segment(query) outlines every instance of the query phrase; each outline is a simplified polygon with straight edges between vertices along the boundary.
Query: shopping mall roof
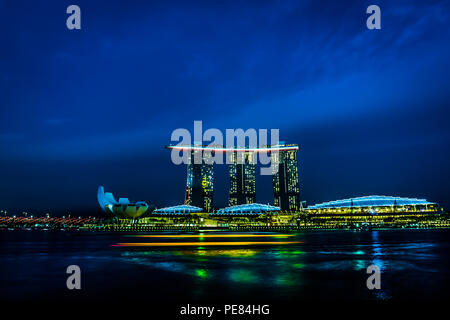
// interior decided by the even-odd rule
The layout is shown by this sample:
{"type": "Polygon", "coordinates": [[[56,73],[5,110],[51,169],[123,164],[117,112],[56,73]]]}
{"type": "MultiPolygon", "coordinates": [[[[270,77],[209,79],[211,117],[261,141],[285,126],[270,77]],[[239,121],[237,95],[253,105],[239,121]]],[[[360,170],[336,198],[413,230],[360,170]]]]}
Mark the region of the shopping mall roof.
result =
{"type": "Polygon", "coordinates": [[[262,214],[267,212],[271,212],[280,211],[280,207],[262,204],[253,203],[251,204],[244,204],[240,205],[232,206],[218,210],[217,210],[215,214],[223,214],[221,215],[234,214],[238,215],[241,214],[262,214]]]}
{"type": "Polygon", "coordinates": [[[361,197],[339,200],[327,202],[310,206],[306,209],[319,209],[334,208],[357,207],[372,207],[391,206],[414,205],[427,205],[436,204],[423,199],[412,198],[385,196],[364,196],[366,197],[361,197]]]}
{"type": "Polygon", "coordinates": [[[192,213],[201,212],[203,208],[201,208],[194,206],[184,204],[182,205],[173,206],[171,207],[161,208],[154,211],[153,214],[188,214],[192,213]]]}

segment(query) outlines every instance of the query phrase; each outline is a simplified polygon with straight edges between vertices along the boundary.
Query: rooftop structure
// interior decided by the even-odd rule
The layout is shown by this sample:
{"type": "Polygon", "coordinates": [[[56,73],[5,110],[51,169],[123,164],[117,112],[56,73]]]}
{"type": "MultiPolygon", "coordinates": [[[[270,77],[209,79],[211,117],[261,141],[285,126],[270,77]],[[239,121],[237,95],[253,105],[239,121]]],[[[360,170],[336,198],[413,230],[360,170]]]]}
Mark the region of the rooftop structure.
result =
{"type": "Polygon", "coordinates": [[[332,201],[314,205],[307,208],[309,209],[330,208],[351,207],[365,207],[384,206],[407,205],[427,205],[436,204],[423,199],[411,198],[407,198],[387,196],[366,196],[364,197],[360,197],[340,200],[332,201]]]}
{"type": "Polygon", "coordinates": [[[262,204],[253,203],[251,204],[245,204],[233,206],[217,210],[215,214],[222,215],[239,215],[246,214],[244,215],[258,214],[262,214],[270,212],[276,212],[280,211],[280,208],[275,206],[268,205],[262,204]]]}
{"type": "Polygon", "coordinates": [[[183,204],[184,205],[180,205],[163,208],[158,209],[153,212],[153,214],[174,215],[182,215],[194,213],[198,213],[203,211],[202,208],[194,206],[183,204]]]}
{"type": "Polygon", "coordinates": [[[368,196],[346,199],[326,202],[310,206],[305,210],[318,212],[319,213],[380,213],[409,212],[413,211],[417,212],[432,211],[437,211],[438,207],[437,203],[430,202],[424,199],[387,196],[368,196]]]}
{"type": "Polygon", "coordinates": [[[171,145],[167,146],[168,149],[172,149],[182,151],[196,151],[200,150],[203,151],[226,152],[260,152],[283,151],[291,151],[289,150],[298,151],[299,148],[298,145],[290,145],[278,144],[280,145],[264,146],[253,148],[247,148],[249,147],[243,148],[237,147],[227,148],[223,146],[213,146],[191,145],[174,145],[176,146],[171,145]]]}

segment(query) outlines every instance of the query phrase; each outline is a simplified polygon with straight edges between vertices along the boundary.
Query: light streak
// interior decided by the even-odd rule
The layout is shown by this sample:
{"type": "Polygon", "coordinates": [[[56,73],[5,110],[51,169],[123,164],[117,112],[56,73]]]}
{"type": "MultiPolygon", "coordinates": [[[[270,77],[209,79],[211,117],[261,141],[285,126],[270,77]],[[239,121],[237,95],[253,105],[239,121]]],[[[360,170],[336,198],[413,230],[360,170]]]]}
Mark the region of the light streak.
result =
{"type": "Polygon", "coordinates": [[[196,235],[132,235],[131,237],[155,238],[238,238],[261,237],[271,237],[278,238],[291,237],[295,235],[293,234],[260,234],[262,235],[254,234],[210,234],[204,235],[200,234],[196,235]]]}
{"type": "Polygon", "coordinates": [[[219,152],[261,152],[282,151],[297,150],[300,148],[297,146],[278,146],[259,148],[231,148],[215,147],[193,146],[167,146],[168,149],[173,149],[182,151],[199,150],[203,150],[219,152]]]}
{"type": "Polygon", "coordinates": [[[119,243],[111,246],[118,247],[137,247],[160,246],[234,246],[238,245],[242,246],[259,245],[276,245],[295,244],[304,243],[300,241],[269,241],[267,242],[161,242],[139,243],[119,243]]]}

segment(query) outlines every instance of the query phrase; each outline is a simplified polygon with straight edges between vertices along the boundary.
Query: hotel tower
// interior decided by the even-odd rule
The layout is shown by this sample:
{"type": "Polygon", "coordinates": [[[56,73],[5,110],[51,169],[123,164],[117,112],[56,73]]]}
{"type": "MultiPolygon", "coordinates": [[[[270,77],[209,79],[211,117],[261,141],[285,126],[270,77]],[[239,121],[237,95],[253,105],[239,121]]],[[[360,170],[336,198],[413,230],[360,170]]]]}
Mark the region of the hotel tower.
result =
{"type": "Polygon", "coordinates": [[[233,152],[228,154],[230,161],[229,167],[230,177],[229,206],[254,203],[256,202],[255,173],[255,152],[251,151],[233,152]]]}
{"type": "Polygon", "coordinates": [[[294,211],[299,210],[300,206],[299,189],[298,166],[297,152],[298,148],[295,149],[287,148],[295,145],[281,145],[287,147],[286,149],[281,148],[276,152],[271,152],[271,162],[277,164],[273,169],[272,175],[274,199],[274,205],[280,207],[282,211],[294,211]]]}
{"type": "Polygon", "coordinates": [[[201,149],[192,149],[189,154],[189,161],[187,167],[187,184],[185,196],[185,204],[186,204],[202,208],[206,212],[211,212],[213,209],[213,185],[214,187],[212,153],[207,152],[203,153],[201,149]],[[198,160],[195,162],[196,156],[198,160]]]}

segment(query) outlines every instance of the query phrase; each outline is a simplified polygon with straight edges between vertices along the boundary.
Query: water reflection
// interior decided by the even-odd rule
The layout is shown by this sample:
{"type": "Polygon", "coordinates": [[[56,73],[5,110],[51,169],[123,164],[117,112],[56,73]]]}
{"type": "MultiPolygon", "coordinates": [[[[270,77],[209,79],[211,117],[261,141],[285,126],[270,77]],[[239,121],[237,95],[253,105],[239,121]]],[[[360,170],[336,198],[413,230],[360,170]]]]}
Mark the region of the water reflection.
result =
{"type": "Polygon", "coordinates": [[[153,268],[171,272],[180,273],[204,281],[229,281],[238,283],[269,284],[273,286],[294,286],[300,283],[301,273],[306,266],[304,258],[306,252],[296,248],[290,249],[283,246],[269,249],[259,248],[251,249],[247,248],[221,249],[199,247],[195,249],[177,250],[128,250],[121,253],[121,257],[125,262],[143,265],[153,268]],[[270,273],[267,268],[270,264],[270,273]]]}
{"type": "Polygon", "coordinates": [[[275,285],[280,286],[296,286],[300,284],[301,283],[300,279],[302,279],[297,275],[299,274],[288,272],[284,272],[280,274],[275,276],[273,280],[275,285]]]}
{"type": "Polygon", "coordinates": [[[110,247],[113,243],[132,242],[133,238],[117,234],[95,233],[84,234],[74,233],[31,233],[9,232],[0,234],[0,259],[3,272],[0,281],[0,298],[31,299],[35,296],[43,296],[56,299],[66,292],[60,290],[66,280],[54,275],[66,275],[60,271],[72,264],[80,264],[90,290],[83,290],[86,299],[127,297],[129,291],[137,292],[139,297],[150,299],[200,299],[232,297],[238,299],[258,297],[293,300],[310,299],[334,299],[346,291],[348,299],[429,299],[442,297],[443,286],[450,277],[450,261],[449,257],[450,235],[449,231],[401,230],[357,232],[338,231],[328,232],[317,231],[293,234],[286,239],[279,237],[257,236],[240,239],[236,237],[221,237],[153,238],[139,237],[137,241],[172,242],[172,246],[148,247],[110,247]],[[382,290],[368,290],[365,282],[367,278],[366,269],[370,264],[377,264],[382,270],[382,290]],[[213,246],[210,242],[248,242],[259,242],[269,241],[277,243],[272,245],[255,245],[213,246]],[[183,246],[176,242],[200,242],[196,246],[183,246]],[[111,283],[115,288],[104,287],[105,282],[111,283]],[[298,243],[282,244],[286,240],[298,243]]]}
{"type": "Polygon", "coordinates": [[[366,269],[368,265],[367,266],[367,261],[365,260],[355,260],[354,269],[357,271],[365,270],[366,269]]]}
{"type": "Polygon", "coordinates": [[[372,239],[372,248],[373,252],[372,253],[373,259],[372,264],[373,264],[379,267],[381,271],[385,271],[385,265],[383,259],[382,261],[383,256],[383,252],[381,244],[379,242],[378,235],[378,231],[374,231],[371,233],[372,239]]]}
{"type": "Polygon", "coordinates": [[[249,269],[246,269],[234,268],[230,270],[229,269],[228,275],[229,273],[229,279],[232,281],[242,283],[253,283],[260,282],[261,278],[254,273],[256,272],[254,272],[249,269]]]}
{"type": "Polygon", "coordinates": [[[191,256],[217,257],[245,258],[253,257],[254,256],[262,251],[261,249],[234,249],[224,250],[216,249],[208,250],[200,249],[198,250],[192,250],[174,251],[173,253],[174,255],[191,256]]]}
{"type": "Polygon", "coordinates": [[[208,277],[208,271],[205,269],[196,269],[195,272],[196,276],[198,276],[200,278],[204,279],[208,277]]]}

